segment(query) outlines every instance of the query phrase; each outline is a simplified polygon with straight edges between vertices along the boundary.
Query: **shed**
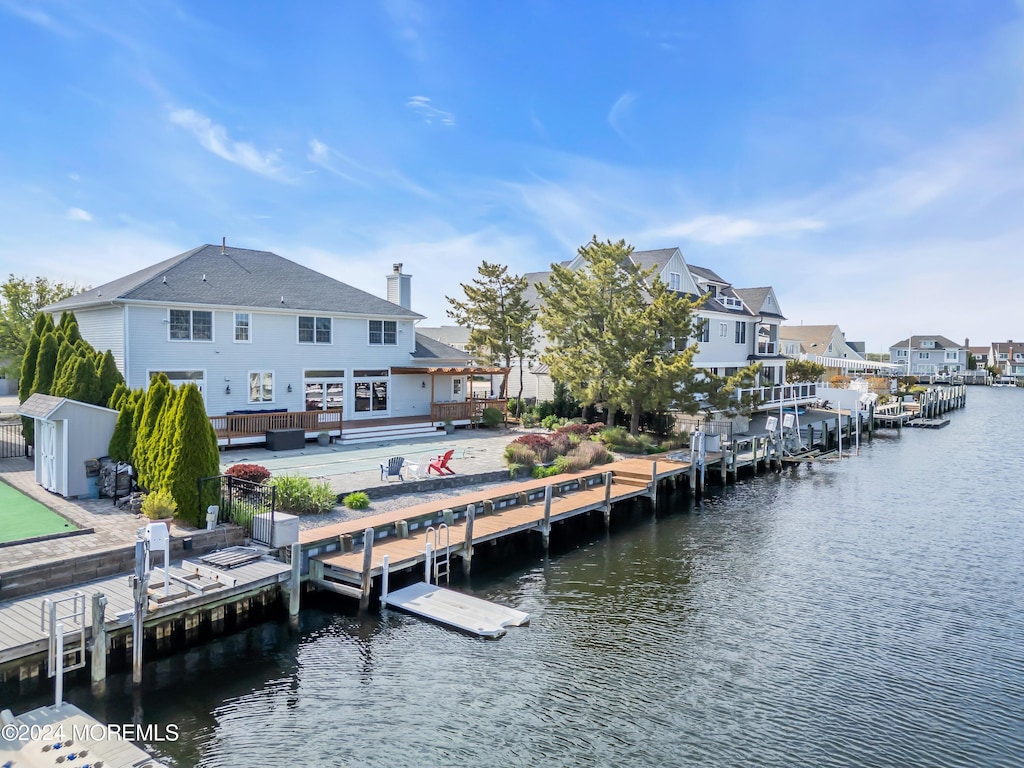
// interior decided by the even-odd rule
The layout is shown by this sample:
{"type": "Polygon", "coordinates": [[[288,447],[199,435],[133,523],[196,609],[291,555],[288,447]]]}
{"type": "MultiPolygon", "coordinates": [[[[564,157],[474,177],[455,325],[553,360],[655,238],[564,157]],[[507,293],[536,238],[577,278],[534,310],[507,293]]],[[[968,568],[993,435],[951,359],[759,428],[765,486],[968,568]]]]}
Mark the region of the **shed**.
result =
{"type": "Polygon", "coordinates": [[[35,451],[35,479],[43,488],[68,498],[87,497],[95,494],[95,485],[90,483],[86,465],[88,461],[107,455],[109,445],[118,417],[118,411],[65,398],[37,393],[30,396],[18,409],[17,414],[34,419],[35,451]]]}

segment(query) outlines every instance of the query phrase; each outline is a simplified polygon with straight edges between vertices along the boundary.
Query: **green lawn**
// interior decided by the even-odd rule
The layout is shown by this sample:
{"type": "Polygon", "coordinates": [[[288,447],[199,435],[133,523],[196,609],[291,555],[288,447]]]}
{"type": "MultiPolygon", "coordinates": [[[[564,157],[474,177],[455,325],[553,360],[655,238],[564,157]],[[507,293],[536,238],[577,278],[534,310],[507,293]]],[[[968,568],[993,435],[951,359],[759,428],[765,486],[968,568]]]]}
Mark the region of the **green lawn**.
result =
{"type": "Polygon", "coordinates": [[[0,480],[0,543],[4,543],[34,537],[77,530],[77,527],[46,507],[0,480]]]}

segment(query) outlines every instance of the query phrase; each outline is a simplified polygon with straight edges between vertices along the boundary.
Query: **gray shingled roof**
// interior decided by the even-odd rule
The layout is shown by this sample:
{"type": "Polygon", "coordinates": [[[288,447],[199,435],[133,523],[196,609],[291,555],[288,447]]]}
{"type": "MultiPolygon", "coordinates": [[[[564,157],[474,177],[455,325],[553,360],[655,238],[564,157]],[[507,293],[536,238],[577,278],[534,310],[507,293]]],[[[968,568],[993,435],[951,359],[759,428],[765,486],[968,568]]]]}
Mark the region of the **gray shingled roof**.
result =
{"type": "Polygon", "coordinates": [[[47,311],[56,312],[121,301],[130,301],[275,309],[287,309],[414,319],[423,316],[341,282],[270,252],[228,247],[223,254],[220,246],[205,245],[47,307],[47,311]]]}
{"type": "Polygon", "coordinates": [[[17,414],[28,417],[44,419],[48,418],[66,398],[39,393],[34,393],[23,403],[17,409],[17,414]]]}
{"type": "Polygon", "coordinates": [[[448,362],[468,363],[472,360],[469,354],[431,338],[417,331],[415,335],[416,347],[412,355],[413,359],[418,362],[429,362],[442,360],[448,362]]]}
{"type": "Polygon", "coordinates": [[[760,314],[781,319],[787,319],[779,312],[766,312],[761,310],[767,297],[773,290],[769,287],[757,287],[759,288],[733,289],[734,293],[741,299],[754,314],[760,314]]]}
{"type": "Polygon", "coordinates": [[[894,344],[890,345],[890,349],[896,347],[907,347],[909,345],[916,349],[920,349],[921,340],[933,340],[936,345],[933,349],[958,348],[962,348],[962,345],[943,336],[939,335],[915,335],[908,339],[905,338],[894,344]]]}
{"type": "Polygon", "coordinates": [[[631,257],[634,263],[638,266],[644,269],[648,269],[653,266],[657,269],[656,274],[660,274],[667,265],[671,258],[678,250],[678,248],[661,249],[642,251],[633,251],[631,257]]]}
{"type": "Polygon", "coordinates": [[[417,326],[416,333],[450,346],[457,344],[467,344],[469,340],[470,329],[460,326],[445,326],[433,327],[417,326]]]}
{"type": "Polygon", "coordinates": [[[691,273],[695,278],[698,277],[715,282],[721,283],[725,285],[732,285],[727,281],[725,280],[712,270],[702,267],[690,264],[688,264],[691,273]]]}

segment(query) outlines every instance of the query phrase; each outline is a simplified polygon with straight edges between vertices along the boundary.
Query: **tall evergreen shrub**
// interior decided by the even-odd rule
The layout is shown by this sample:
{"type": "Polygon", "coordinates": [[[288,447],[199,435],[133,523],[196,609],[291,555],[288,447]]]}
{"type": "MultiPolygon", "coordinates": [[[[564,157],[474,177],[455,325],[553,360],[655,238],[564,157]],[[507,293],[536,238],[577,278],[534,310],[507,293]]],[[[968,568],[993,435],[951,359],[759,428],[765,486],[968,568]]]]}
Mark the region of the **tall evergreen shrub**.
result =
{"type": "MultiPolygon", "coordinates": [[[[185,519],[197,519],[201,508],[197,485],[199,478],[219,475],[220,465],[216,434],[206,412],[202,397],[194,382],[181,387],[179,398],[178,419],[179,431],[168,469],[169,489],[178,505],[178,515],[185,519]]],[[[203,502],[216,503],[216,498],[203,502]]]]}

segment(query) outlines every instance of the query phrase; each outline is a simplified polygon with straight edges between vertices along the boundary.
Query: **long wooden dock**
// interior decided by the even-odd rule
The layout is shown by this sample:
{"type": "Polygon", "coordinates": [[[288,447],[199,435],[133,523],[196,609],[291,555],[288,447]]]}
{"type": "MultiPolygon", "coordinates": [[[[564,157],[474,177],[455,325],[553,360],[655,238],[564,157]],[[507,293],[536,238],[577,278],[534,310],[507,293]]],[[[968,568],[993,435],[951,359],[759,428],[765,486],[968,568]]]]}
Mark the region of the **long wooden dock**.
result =
{"type": "MultiPolygon", "coordinates": [[[[88,641],[92,637],[93,607],[92,597],[96,592],[105,596],[104,625],[109,637],[131,632],[130,624],[134,603],[132,589],[127,573],[86,583],[76,587],[0,602],[0,683],[5,682],[11,674],[18,677],[17,663],[44,658],[49,642],[48,634],[42,630],[41,617],[45,600],[55,601],[73,596],[76,592],[85,595],[85,636],[88,641]]],[[[181,580],[172,581],[171,596],[164,598],[162,571],[156,570],[150,581],[150,607],[145,619],[146,627],[162,626],[178,617],[192,615],[198,627],[199,618],[193,615],[202,610],[211,610],[287,581],[290,576],[290,567],[278,561],[265,558],[217,573],[217,569],[186,561],[172,566],[170,571],[181,580]],[[189,582],[194,586],[190,589],[181,582],[189,582]]]]}

